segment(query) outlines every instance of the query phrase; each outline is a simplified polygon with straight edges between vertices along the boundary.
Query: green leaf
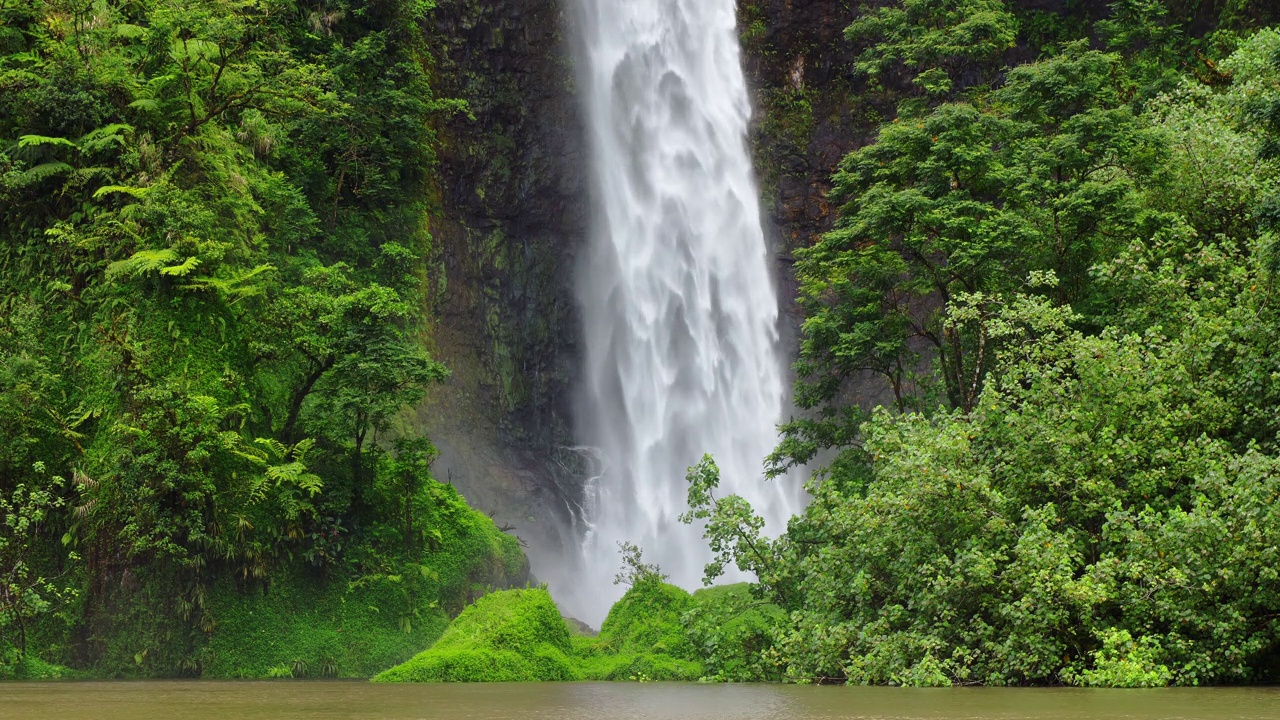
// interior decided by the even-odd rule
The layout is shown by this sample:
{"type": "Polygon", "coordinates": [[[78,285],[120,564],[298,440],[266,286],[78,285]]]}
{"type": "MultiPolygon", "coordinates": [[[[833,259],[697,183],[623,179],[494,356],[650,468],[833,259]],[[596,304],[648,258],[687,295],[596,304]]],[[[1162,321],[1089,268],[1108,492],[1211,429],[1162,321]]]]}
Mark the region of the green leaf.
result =
{"type": "Polygon", "coordinates": [[[109,194],[117,193],[126,194],[136,198],[142,198],[150,191],[151,187],[137,187],[114,185],[109,185],[98,188],[93,195],[93,199],[99,199],[109,194]]]}
{"type": "Polygon", "coordinates": [[[77,148],[75,143],[65,138],[34,135],[24,135],[20,136],[18,146],[22,148],[36,146],[61,146],[77,148]]]}
{"type": "Polygon", "coordinates": [[[74,171],[74,169],[71,165],[61,162],[50,162],[41,164],[31,168],[20,174],[19,178],[19,182],[24,185],[34,184],[42,181],[50,177],[74,171]]]}

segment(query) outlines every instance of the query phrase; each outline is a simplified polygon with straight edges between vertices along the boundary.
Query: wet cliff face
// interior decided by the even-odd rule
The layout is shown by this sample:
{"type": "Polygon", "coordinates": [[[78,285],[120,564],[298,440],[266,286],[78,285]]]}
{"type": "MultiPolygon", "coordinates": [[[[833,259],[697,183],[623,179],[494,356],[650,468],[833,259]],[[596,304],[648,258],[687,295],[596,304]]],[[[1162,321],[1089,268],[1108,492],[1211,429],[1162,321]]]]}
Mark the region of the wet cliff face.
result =
{"type": "Polygon", "coordinates": [[[539,447],[563,441],[567,427],[565,389],[573,372],[576,343],[576,324],[572,285],[573,256],[586,234],[587,209],[581,120],[572,86],[572,65],[563,39],[566,19],[555,0],[442,0],[435,12],[434,44],[438,93],[467,101],[471,116],[457,115],[443,127],[440,182],[441,217],[432,226],[447,278],[442,309],[445,323],[475,335],[494,398],[508,416],[505,430],[539,447]]]}
{"type": "MultiPolygon", "coordinates": [[[[861,49],[844,38],[844,30],[864,7],[882,3],[853,0],[739,0],[739,25],[745,69],[754,90],[754,120],[751,141],[767,230],[771,230],[777,261],[776,273],[783,320],[782,335],[794,354],[803,317],[795,303],[796,286],[792,269],[792,251],[807,246],[833,226],[836,208],[827,201],[832,176],[844,155],[874,140],[877,126],[895,113],[898,87],[872,93],[865,80],[853,71],[854,62],[861,49]]],[[[847,384],[848,400],[870,406],[893,401],[890,387],[870,373],[847,384]]]]}
{"type": "Polygon", "coordinates": [[[868,141],[881,116],[852,69],[856,49],[842,37],[862,3],[826,0],[743,0],[739,6],[739,24],[746,72],[755,90],[755,132],[752,140],[765,211],[780,234],[780,256],[785,262],[791,249],[809,244],[811,236],[829,229],[834,216],[826,198],[834,170],[845,154],[868,141]]]}
{"type": "MultiPolygon", "coordinates": [[[[567,508],[577,497],[577,457],[563,449],[572,445],[572,402],[580,350],[580,329],[573,288],[576,260],[587,239],[590,217],[588,162],[581,110],[576,90],[568,0],[439,0],[429,37],[435,51],[438,94],[467,101],[471,112],[443,121],[438,192],[439,210],[432,224],[440,270],[433,352],[450,366],[454,377],[435,390],[419,414],[419,425],[442,450],[434,471],[441,480],[454,481],[473,504],[530,542],[536,573],[540,555],[552,556],[573,541],[567,508]]],[[[840,0],[740,0],[739,21],[745,64],[756,110],[752,143],[765,217],[777,252],[780,295],[793,342],[800,318],[793,309],[790,252],[830,228],[834,215],[826,199],[830,178],[842,156],[873,138],[875,126],[893,113],[895,98],[870,95],[851,69],[858,49],[842,37],[862,2],[840,0]]]]}
{"type": "Polygon", "coordinates": [[[470,111],[442,121],[437,211],[431,225],[438,267],[433,352],[453,370],[451,380],[434,390],[419,412],[418,423],[442,451],[433,471],[440,480],[455,483],[471,503],[531,543],[536,571],[540,551],[558,552],[573,478],[557,461],[571,440],[571,391],[576,365],[579,330],[573,291],[574,258],[585,239],[588,217],[584,140],[566,36],[568,19],[557,0],[439,0],[427,37],[433,48],[437,94],[467,101],[470,111]]]}

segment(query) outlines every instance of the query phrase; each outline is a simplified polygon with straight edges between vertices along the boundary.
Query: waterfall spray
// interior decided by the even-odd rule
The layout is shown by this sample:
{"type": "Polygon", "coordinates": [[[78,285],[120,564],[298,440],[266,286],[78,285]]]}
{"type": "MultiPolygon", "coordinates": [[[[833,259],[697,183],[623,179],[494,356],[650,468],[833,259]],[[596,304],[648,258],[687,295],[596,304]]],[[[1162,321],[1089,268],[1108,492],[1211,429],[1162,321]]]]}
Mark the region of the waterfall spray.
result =
{"type": "Polygon", "coordinates": [[[582,549],[585,578],[561,593],[569,610],[598,623],[621,591],[610,584],[619,564],[618,541],[633,541],[679,585],[696,588],[709,554],[699,528],[684,527],[676,517],[686,509],[685,470],[707,452],[714,455],[722,471],[723,491],[747,497],[777,533],[796,507],[798,491],[786,483],[761,479],[763,457],[774,447],[787,396],[777,331],[778,308],[746,137],[751,110],[738,45],[734,0],[578,0],[582,8],[584,103],[590,137],[597,220],[578,284],[586,348],[585,383],[579,433],[601,453],[603,469],[587,488],[587,527],[582,549]]]}

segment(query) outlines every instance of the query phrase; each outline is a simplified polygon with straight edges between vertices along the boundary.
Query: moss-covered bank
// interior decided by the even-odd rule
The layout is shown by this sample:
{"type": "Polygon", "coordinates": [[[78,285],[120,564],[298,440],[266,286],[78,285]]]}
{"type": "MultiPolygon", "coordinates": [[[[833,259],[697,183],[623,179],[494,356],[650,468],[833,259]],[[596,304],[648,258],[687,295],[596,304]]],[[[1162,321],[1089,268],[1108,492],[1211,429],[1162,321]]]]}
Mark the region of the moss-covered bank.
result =
{"type": "Polygon", "coordinates": [[[435,641],[468,601],[494,588],[525,582],[528,572],[516,539],[500,531],[489,518],[467,506],[466,501],[450,486],[433,482],[423,492],[430,497],[422,521],[433,530],[433,547],[411,561],[399,556],[376,560],[372,552],[359,569],[345,577],[320,578],[301,571],[278,574],[270,585],[243,587],[228,578],[214,585],[210,605],[217,624],[202,651],[203,677],[257,678],[287,676],[368,677],[391,664],[402,662],[420,648],[435,641]]]}
{"type": "Polygon", "coordinates": [[[704,590],[692,595],[680,588],[652,579],[639,582],[614,605],[596,637],[575,633],[563,619],[549,593],[543,587],[499,592],[485,596],[462,613],[434,646],[373,678],[378,682],[485,682],[599,680],[767,680],[778,676],[766,659],[780,611],[752,600],[745,584],[704,590]]]}
{"type": "Polygon", "coordinates": [[[408,550],[393,526],[376,522],[350,538],[341,562],[320,568],[301,556],[272,566],[260,578],[247,573],[209,572],[199,592],[200,606],[183,606],[173,578],[143,567],[113,580],[110,605],[96,608],[93,624],[78,620],[85,613],[73,606],[45,618],[31,633],[30,651],[24,658],[14,650],[0,657],[0,679],[192,677],[215,678],[368,677],[432,644],[467,604],[493,590],[528,583],[528,563],[515,538],[501,531],[488,516],[471,508],[452,486],[427,480],[414,498],[415,520],[423,541],[408,550]]]}

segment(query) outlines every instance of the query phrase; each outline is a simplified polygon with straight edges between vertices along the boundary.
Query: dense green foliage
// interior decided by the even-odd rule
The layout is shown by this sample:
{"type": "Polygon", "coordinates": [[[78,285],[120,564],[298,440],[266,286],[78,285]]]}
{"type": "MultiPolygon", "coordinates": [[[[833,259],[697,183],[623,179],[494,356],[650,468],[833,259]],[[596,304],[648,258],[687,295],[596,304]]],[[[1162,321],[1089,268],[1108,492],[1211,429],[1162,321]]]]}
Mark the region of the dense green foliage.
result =
{"type": "MultiPolygon", "coordinates": [[[[430,474],[436,450],[404,418],[448,371],[425,351],[439,282],[429,233],[437,122],[464,105],[435,97],[424,31],[433,0],[33,0],[0,3],[0,678],[171,676],[250,677],[370,676],[389,681],[682,680],[1141,686],[1280,681],[1280,31],[1280,5],[1260,0],[1031,3],[1012,0],[899,0],[853,4],[844,38],[874,135],[844,159],[832,180],[833,229],[797,252],[798,304],[804,313],[795,398],[801,408],[769,462],[775,474],[812,467],[810,506],[775,540],[743,498],[718,495],[719,471],[710,457],[691,469],[687,522],[703,524],[713,554],[708,579],[735,565],[758,582],[686,593],[624,546],[626,592],[594,638],[570,631],[545,588],[486,592],[527,580],[519,545],[430,474]],[[853,402],[884,387],[882,407],[853,402]]],[[[772,97],[763,131],[799,148],[813,141],[814,89],[796,81],[772,97]]],[[[771,32],[754,13],[743,31],[748,41],[771,32]]]]}
{"type": "Polygon", "coordinates": [[[472,598],[486,589],[485,581],[517,581],[524,576],[524,558],[514,540],[498,531],[487,517],[470,509],[452,487],[432,482],[427,491],[433,501],[418,521],[431,530],[436,549],[417,562],[398,561],[381,572],[367,572],[342,583],[296,571],[275,573],[267,594],[253,588],[246,592],[228,578],[213,587],[208,604],[219,625],[200,652],[204,676],[261,678],[286,669],[290,677],[368,677],[407,658],[439,637],[452,617],[472,598]]]}
{"type": "Polygon", "coordinates": [[[724,682],[774,681],[782,678],[774,645],[776,634],[786,624],[787,616],[779,606],[757,599],[746,582],[698,589],[693,595],[692,607],[683,617],[696,656],[704,666],[702,680],[724,682]]]}
{"type": "Polygon", "coordinates": [[[1275,14],[1262,2],[1214,12],[1190,4],[1117,1],[1098,19],[1027,14],[1012,3],[907,1],[861,16],[848,35],[867,46],[857,69],[881,80],[906,71],[914,80],[895,118],[841,164],[830,196],[840,209],[834,229],[797,254],[801,304],[805,311],[796,398],[809,413],[791,422],[772,460],[775,472],[822,460],[808,485],[813,502],[776,541],[760,537],[761,521],[740,498],[716,496],[719,472],[710,458],[690,470],[690,521],[704,521],[716,560],[706,570],[714,578],[731,562],[759,577],[754,591],[788,611],[769,652],[791,680],[918,685],[1057,684],[1144,686],[1275,681],[1280,674],[1280,364],[1276,244],[1280,122],[1280,32],[1255,27],[1275,14]],[[883,383],[893,401],[878,408],[849,402],[857,383],[883,383]],[[1019,53],[1038,59],[1010,67],[1019,53]]]}
{"type": "Polygon", "coordinates": [[[252,604],[224,601],[238,592],[278,609],[313,586],[317,621],[338,623],[325,632],[376,622],[406,636],[363,662],[337,662],[341,674],[384,663],[429,639],[413,627],[437,627],[483,584],[521,577],[523,562],[516,544],[429,475],[432,448],[396,427],[396,418],[447,372],[422,349],[432,270],[427,225],[436,116],[460,105],[432,98],[423,32],[431,1],[39,0],[0,5],[0,497],[17,508],[0,533],[0,647],[25,652],[36,634],[45,657],[111,674],[259,674],[280,661],[325,665],[320,653],[360,655],[365,639],[323,652],[331,641],[280,639],[288,651],[279,658],[253,647],[257,625],[244,623],[252,604]],[[369,593],[404,597],[372,612],[350,609],[369,593]]]}

